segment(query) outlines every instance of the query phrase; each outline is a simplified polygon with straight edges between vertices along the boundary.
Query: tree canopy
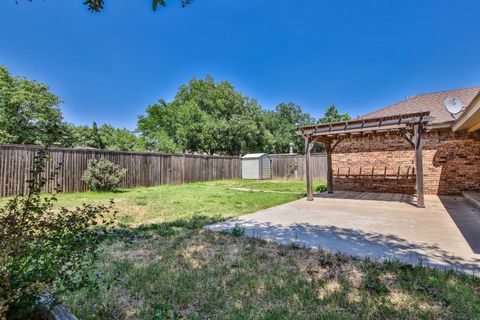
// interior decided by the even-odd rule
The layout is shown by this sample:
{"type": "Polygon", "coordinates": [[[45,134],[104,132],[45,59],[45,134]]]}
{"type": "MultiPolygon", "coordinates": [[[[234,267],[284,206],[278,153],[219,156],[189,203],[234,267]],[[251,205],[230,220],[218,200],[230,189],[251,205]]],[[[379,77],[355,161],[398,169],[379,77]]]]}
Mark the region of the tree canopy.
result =
{"type": "MultiPolygon", "coordinates": [[[[154,151],[168,153],[192,153],[228,155],[240,155],[251,152],[285,153],[289,151],[289,145],[293,142],[294,152],[304,153],[304,140],[296,134],[297,127],[302,125],[350,120],[348,113],[342,114],[333,105],[326,109],[324,116],[316,120],[310,114],[303,112],[302,107],[292,102],[278,104],[274,110],[264,110],[256,100],[237,91],[229,81],[216,82],[211,76],[201,79],[194,78],[180,87],[172,102],[161,100],[146,108],[145,114],[139,116],[135,132],[124,128],[116,128],[109,124],[74,125],[64,122],[59,106],[61,101],[57,96],[50,92],[48,86],[34,81],[12,76],[5,67],[0,67],[0,143],[25,144],[37,143],[69,147],[75,147],[125,151],[154,151]]],[[[317,144],[315,151],[323,151],[322,144],[317,144]]]]}
{"type": "MultiPolygon", "coordinates": [[[[319,118],[316,123],[328,123],[346,121],[351,120],[351,116],[347,113],[341,114],[338,109],[335,105],[330,105],[326,110],[323,117],[319,118]]],[[[313,152],[324,152],[325,150],[325,146],[321,143],[317,143],[314,147],[313,152]]]]}
{"type": "Polygon", "coordinates": [[[264,111],[264,114],[266,126],[269,131],[274,142],[273,147],[268,151],[272,153],[284,153],[288,152],[290,143],[293,143],[295,152],[303,152],[304,148],[304,142],[302,138],[296,134],[297,126],[315,123],[315,119],[308,114],[303,112],[301,106],[291,102],[289,103],[281,103],[277,105],[274,111],[264,111]]]}
{"type": "Polygon", "coordinates": [[[39,142],[46,144],[57,143],[63,139],[64,131],[63,119],[62,114],[59,108],[60,100],[57,96],[50,92],[47,85],[34,81],[19,77],[13,77],[5,67],[0,66],[0,143],[21,144],[31,144],[39,142]]]}
{"type": "Polygon", "coordinates": [[[236,91],[232,85],[226,81],[216,82],[209,76],[201,80],[193,78],[187,85],[182,85],[171,103],[161,100],[157,103],[148,107],[145,114],[139,117],[137,130],[148,147],[156,151],[171,152],[198,152],[210,154],[223,154],[238,155],[248,151],[259,151],[273,141],[268,141],[261,108],[255,100],[244,96],[236,91]]]}
{"type": "Polygon", "coordinates": [[[98,128],[96,122],[93,122],[91,127],[85,125],[75,126],[71,124],[68,125],[67,133],[68,139],[65,139],[63,145],[69,147],[90,148],[111,150],[120,151],[124,151],[145,150],[145,149],[135,133],[125,128],[122,129],[114,127],[108,124],[104,124],[98,128]]]}
{"type": "MultiPolygon", "coordinates": [[[[298,126],[319,122],[323,123],[350,120],[349,113],[341,114],[334,105],[329,107],[322,118],[315,120],[309,113],[304,113],[301,107],[294,103],[281,103],[273,110],[263,110],[256,100],[245,96],[235,90],[234,86],[227,81],[216,82],[210,75],[203,79],[193,79],[186,85],[181,86],[173,101],[169,103],[164,100],[148,107],[145,114],[139,117],[137,129],[146,149],[163,152],[190,152],[212,154],[239,155],[251,152],[285,153],[289,151],[289,144],[293,143],[294,151],[300,153],[304,151],[304,140],[295,133],[298,126]]],[[[314,151],[323,151],[323,146],[319,143],[314,151]]]]}
{"type": "Polygon", "coordinates": [[[351,120],[351,116],[348,113],[340,114],[339,111],[335,105],[330,105],[326,110],[324,114],[324,117],[318,119],[318,123],[324,123],[339,122],[351,120]]]}

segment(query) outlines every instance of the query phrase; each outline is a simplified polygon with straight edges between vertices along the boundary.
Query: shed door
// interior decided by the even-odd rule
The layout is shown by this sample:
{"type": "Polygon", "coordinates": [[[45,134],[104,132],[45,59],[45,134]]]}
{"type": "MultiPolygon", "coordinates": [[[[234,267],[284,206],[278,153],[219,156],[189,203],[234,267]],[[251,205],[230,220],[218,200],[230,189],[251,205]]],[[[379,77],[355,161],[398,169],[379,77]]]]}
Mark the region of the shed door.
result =
{"type": "Polygon", "coordinates": [[[242,159],[242,178],[245,179],[259,179],[260,177],[260,170],[259,163],[260,163],[259,159],[242,159]]]}
{"type": "Polygon", "coordinates": [[[261,164],[262,164],[261,173],[261,179],[270,179],[271,177],[270,159],[268,156],[264,156],[260,159],[262,159],[261,164]]]}

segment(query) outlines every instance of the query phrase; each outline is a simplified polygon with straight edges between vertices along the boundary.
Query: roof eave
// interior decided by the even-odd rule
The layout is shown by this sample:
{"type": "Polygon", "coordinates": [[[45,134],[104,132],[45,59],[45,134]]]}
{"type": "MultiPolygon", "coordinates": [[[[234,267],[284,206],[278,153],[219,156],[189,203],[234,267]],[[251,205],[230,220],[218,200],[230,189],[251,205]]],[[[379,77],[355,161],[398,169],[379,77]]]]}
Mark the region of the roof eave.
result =
{"type": "Polygon", "coordinates": [[[454,132],[464,130],[466,129],[470,131],[475,131],[479,129],[480,121],[480,92],[479,92],[458,119],[453,123],[452,129],[454,132]]]}
{"type": "Polygon", "coordinates": [[[455,121],[445,121],[447,122],[435,123],[428,123],[427,126],[428,129],[446,129],[451,128],[454,122],[455,121]]]}

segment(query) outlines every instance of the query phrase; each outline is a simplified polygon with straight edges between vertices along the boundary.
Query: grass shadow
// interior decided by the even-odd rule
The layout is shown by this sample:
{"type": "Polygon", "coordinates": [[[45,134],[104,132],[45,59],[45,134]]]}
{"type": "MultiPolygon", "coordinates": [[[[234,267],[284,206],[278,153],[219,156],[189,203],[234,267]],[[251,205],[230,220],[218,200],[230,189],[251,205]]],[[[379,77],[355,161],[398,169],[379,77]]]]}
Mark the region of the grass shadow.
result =
{"type": "Polygon", "coordinates": [[[196,215],[188,218],[182,218],[167,222],[143,224],[135,227],[130,226],[121,223],[113,234],[113,238],[127,239],[134,240],[138,238],[146,239],[154,235],[165,237],[173,236],[184,230],[191,230],[200,229],[207,225],[225,221],[225,217],[221,215],[210,216],[204,215],[196,215]]]}

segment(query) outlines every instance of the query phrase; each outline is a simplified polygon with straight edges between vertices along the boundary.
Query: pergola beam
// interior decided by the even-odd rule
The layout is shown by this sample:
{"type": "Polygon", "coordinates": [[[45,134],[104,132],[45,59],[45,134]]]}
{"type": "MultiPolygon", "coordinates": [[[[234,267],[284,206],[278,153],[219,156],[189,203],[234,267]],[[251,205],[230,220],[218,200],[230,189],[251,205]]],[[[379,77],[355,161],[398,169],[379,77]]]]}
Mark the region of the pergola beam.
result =
{"type": "Polygon", "coordinates": [[[311,134],[317,132],[329,131],[329,132],[341,130],[356,129],[364,129],[374,127],[391,126],[393,125],[410,124],[418,123],[420,121],[428,122],[434,119],[433,117],[429,117],[429,112],[419,112],[417,113],[413,113],[380,117],[364,119],[361,119],[339,122],[303,126],[299,129],[305,134],[311,134]]]}
{"type": "Polygon", "coordinates": [[[402,124],[383,125],[377,124],[363,127],[355,126],[348,126],[340,128],[322,129],[314,130],[312,134],[314,136],[323,136],[335,134],[336,135],[341,134],[361,132],[370,132],[380,130],[397,130],[407,128],[410,124],[404,123],[402,124]]]}

